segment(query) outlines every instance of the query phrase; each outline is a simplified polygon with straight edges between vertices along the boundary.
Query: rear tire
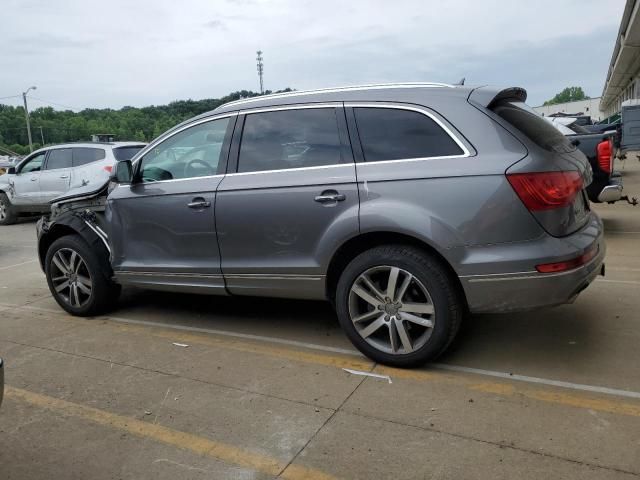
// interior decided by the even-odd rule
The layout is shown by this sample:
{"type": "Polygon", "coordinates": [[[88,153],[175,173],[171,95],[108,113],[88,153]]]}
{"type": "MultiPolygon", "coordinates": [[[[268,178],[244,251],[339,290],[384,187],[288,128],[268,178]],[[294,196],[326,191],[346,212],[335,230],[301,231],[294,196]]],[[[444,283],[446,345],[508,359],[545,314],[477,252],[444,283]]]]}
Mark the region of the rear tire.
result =
{"type": "Polygon", "coordinates": [[[457,334],[466,311],[464,298],[449,273],[437,258],[416,248],[403,245],[388,245],[374,248],[359,255],[348,264],[339,280],[336,295],[336,310],[342,327],[353,344],[365,355],[379,363],[399,367],[415,367],[435,359],[446,350],[457,334]]]}
{"type": "Polygon", "coordinates": [[[7,196],[4,192],[0,192],[0,225],[10,225],[16,222],[17,218],[18,217],[14,207],[11,203],[7,196]]]}
{"type": "Polygon", "coordinates": [[[102,249],[97,251],[90,249],[86,242],[78,235],[68,235],[55,240],[49,248],[45,258],[45,272],[49,288],[54,298],[63,309],[74,316],[94,316],[105,312],[115,306],[120,292],[120,286],[111,281],[111,268],[106,250],[102,249]]]}

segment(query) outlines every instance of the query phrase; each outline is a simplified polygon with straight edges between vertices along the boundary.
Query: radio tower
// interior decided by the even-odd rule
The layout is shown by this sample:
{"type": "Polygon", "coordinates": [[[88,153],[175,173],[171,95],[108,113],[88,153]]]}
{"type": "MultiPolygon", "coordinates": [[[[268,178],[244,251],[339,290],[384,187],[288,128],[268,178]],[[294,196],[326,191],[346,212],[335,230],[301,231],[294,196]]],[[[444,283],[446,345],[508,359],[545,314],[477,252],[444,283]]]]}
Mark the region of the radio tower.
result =
{"type": "Polygon", "coordinates": [[[262,94],[264,93],[263,82],[263,70],[264,70],[262,53],[264,53],[260,50],[259,50],[255,53],[257,53],[257,70],[259,78],[260,86],[260,93],[262,94]]]}

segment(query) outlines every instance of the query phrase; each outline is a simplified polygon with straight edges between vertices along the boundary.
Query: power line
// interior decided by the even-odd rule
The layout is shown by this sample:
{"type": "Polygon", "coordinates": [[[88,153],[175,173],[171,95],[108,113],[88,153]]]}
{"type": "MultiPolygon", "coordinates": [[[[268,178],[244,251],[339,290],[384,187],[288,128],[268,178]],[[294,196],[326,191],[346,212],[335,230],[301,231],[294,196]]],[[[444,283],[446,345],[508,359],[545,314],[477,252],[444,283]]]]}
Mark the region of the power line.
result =
{"type": "Polygon", "coordinates": [[[20,95],[14,95],[10,96],[0,97],[0,100],[4,99],[15,98],[20,97],[20,95]]]}
{"type": "Polygon", "coordinates": [[[54,102],[37,97],[30,95],[27,97],[30,98],[49,104],[66,108],[73,110],[80,110],[79,108],[54,102]]]}

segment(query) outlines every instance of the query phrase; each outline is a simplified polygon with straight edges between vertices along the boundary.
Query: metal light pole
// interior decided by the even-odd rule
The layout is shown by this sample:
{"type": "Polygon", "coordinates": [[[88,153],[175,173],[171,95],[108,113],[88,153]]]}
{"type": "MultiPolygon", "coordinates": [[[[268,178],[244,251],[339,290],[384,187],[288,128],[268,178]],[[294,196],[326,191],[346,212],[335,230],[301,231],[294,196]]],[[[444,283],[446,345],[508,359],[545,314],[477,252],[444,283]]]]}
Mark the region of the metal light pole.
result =
{"type": "Polygon", "coordinates": [[[35,86],[30,86],[26,91],[22,93],[25,112],[25,117],[27,126],[28,138],[29,142],[30,152],[33,152],[33,145],[31,132],[29,115],[28,110],[26,97],[27,93],[31,90],[35,90],[38,88],[35,86]]]}
{"type": "Polygon", "coordinates": [[[44,138],[43,131],[43,127],[41,126],[38,128],[40,129],[41,137],[41,143],[42,141],[41,145],[44,146],[45,143],[44,138]]]}
{"type": "Polygon", "coordinates": [[[263,51],[259,50],[255,53],[257,53],[257,69],[259,77],[260,87],[260,93],[262,94],[264,93],[263,84],[263,69],[264,71],[263,62],[262,52],[263,51]]]}

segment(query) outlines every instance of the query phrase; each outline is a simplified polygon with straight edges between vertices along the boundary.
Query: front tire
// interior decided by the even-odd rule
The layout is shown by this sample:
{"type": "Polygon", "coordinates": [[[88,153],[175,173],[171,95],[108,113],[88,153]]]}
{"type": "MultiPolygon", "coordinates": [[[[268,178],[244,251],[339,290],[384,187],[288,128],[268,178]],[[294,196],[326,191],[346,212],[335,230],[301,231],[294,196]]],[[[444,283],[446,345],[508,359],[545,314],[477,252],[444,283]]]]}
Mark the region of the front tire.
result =
{"type": "Polygon", "coordinates": [[[49,288],[54,298],[61,307],[69,313],[75,316],[94,316],[105,312],[115,304],[120,292],[120,287],[110,279],[110,269],[107,251],[93,251],[81,237],[76,235],[68,235],[55,240],[48,249],[45,260],[45,272],[49,288]]]}
{"type": "Polygon", "coordinates": [[[0,192],[0,225],[10,225],[16,222],[17,218],[17,214],[13,206],[7,196],[4,192],[0,192]]]}
{"type": "Polygon", "coordinates": [[[342,327],[353,344],[365,355],[377,362],[398,367],[412,367],[421,365],[438,357],[454,339],[461,325],[465,310],[464,299],[447,271],[438,259],[416,248],[402,245],[390,245],[373,248],[359,255],[348,264],[338,283],[336,295],[336,310],[342,327]]]}

